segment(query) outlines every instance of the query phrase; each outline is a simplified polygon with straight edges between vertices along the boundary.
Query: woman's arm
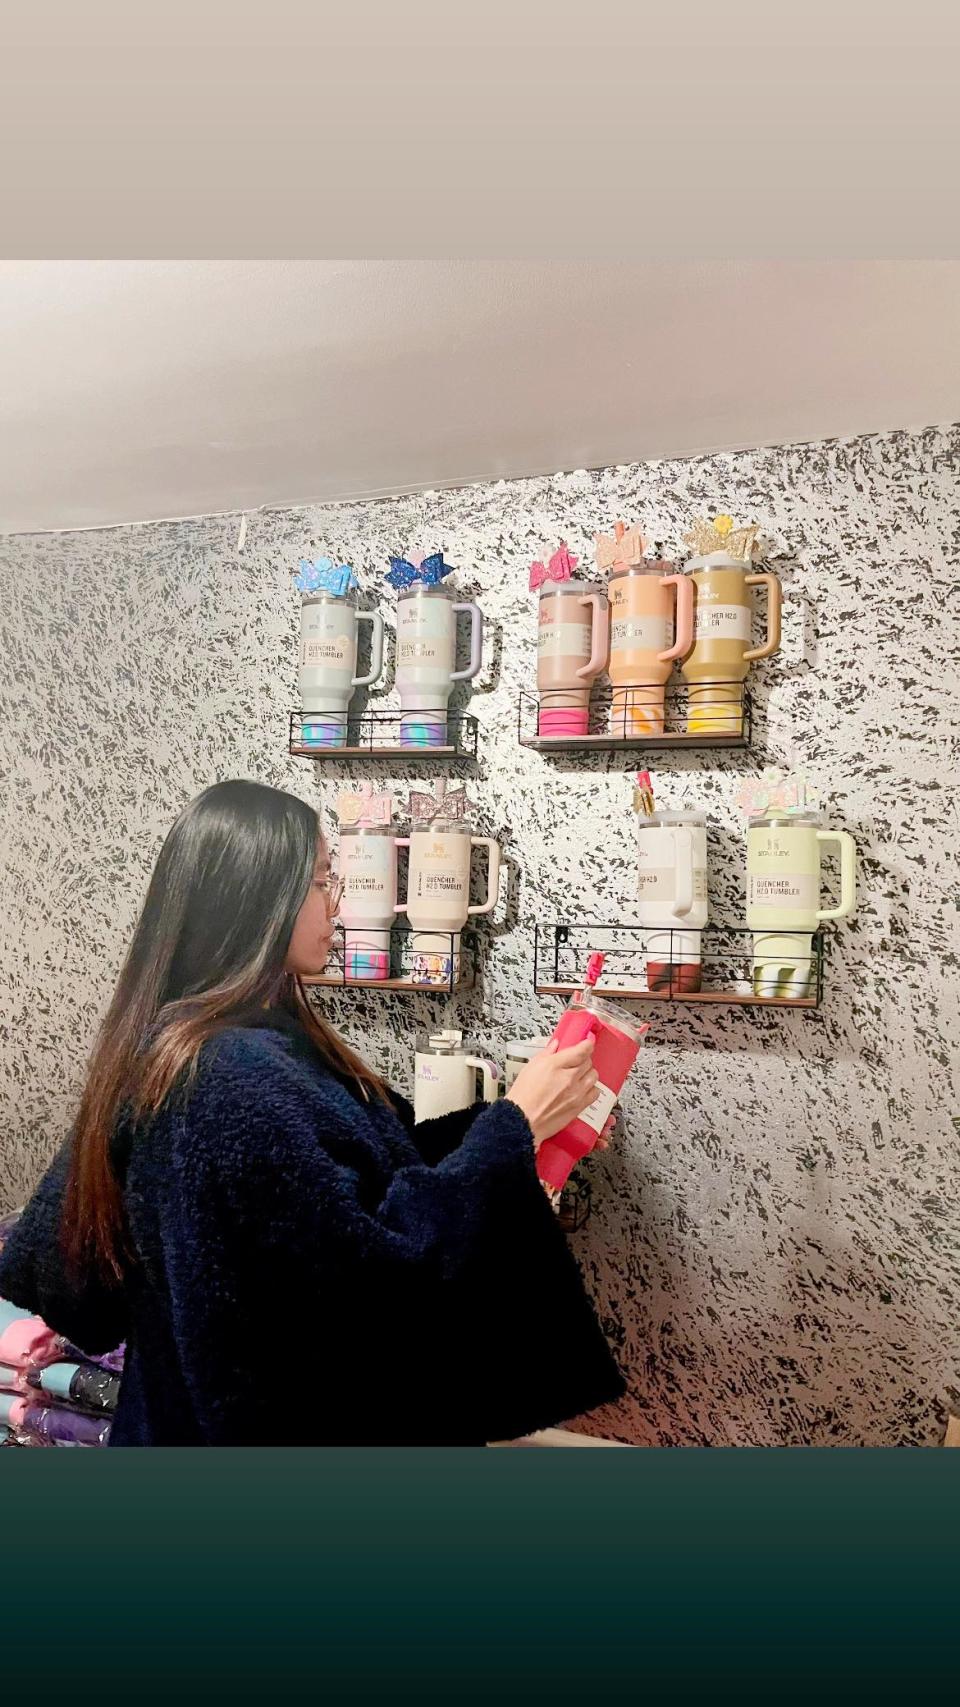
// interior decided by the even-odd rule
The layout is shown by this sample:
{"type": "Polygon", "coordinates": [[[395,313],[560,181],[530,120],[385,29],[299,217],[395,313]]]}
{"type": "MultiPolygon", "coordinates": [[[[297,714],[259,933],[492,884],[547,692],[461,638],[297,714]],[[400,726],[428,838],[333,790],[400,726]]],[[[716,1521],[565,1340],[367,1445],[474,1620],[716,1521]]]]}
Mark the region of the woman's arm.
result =
{"type": "Polygon", "coordinates": [[[19,1307],[33,1311],[56,1332],[93,1355],[114,1350],[126,1336],[127,1314],[123,1291],[90,1269],[78,1275],[67,1271],[61,1237],[63,1203],[72,1155],[72,1140],[67,1140],[54,1158],[8,1238],[0,1255],[0,1294],[19,1307]]]}
{"type": "Polygon", "coordinates": [[[196,1089],[188,1118],[168,1164],[162,1226],[178,1352],[201,1429],[211,1444],[249,1436],[244,1414],[258,1401],[250,1378],[251,1344],[264,1344],[264,1309],[277,1311],[278,1332],[316,1336],[326,1364],[338,1374],[330,1414],[348,1442],[376,1425],[369,1394],[380,1389],[395,1409],[401,1393],[415,1439],[430,1425],[416,1407],[441,1394],[444,1417],[459,1414],[480,1438],[505,1438],[516,1415],[520,1433],[618,1396],[624,1389],[577,1268],[536,1174],[533,1138],[525,1116],[515,1103],[498,1103],[474,1116],[460,1144],[442,1162],[405,1165],[377,1188],[362,1163],[365,1144],[353,1099],[331,1080],[323,1105],[323,1131],[300,1098],[284,1095],[280,1080],[260,1070],[255,1102],[245,1086],[220,1070],[196,1089]],[[343,1372],[357,1369],[355,1385],[343,1372]],[[367,1406],[352,1417],[351,1404],[367,1406]]]}
{"type": "Polygon", "coordinates": [[[490,1105],[479,1100],[467,1108],[453,1111],[416,1124],[412,1102],[391,1089],[391,1099],[422,1159],[431,1166],[441,1161],[460,1145],[472,1121],[490,1105]]]}

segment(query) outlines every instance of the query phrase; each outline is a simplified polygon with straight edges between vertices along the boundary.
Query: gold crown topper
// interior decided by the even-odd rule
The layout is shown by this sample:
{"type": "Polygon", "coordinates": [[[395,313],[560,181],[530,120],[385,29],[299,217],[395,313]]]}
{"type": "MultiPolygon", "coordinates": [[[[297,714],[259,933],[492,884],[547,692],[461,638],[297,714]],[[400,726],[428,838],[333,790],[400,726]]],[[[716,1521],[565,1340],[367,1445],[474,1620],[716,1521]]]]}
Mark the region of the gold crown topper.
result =
{"type": "Polygon", "coordinates": [[[613,536],[602,533],[595,535],[596,547],[595,554],[598,567],[602,569],[608,569],[618,565],[633,565],[642,562],[646,541],[637,527],[627,529],[620,520],[615,524],[613,536]]]}
{"type": "Polygon", "coordinates": [[[735,530],[732,518],[728,515],[718,515],[712,520],[703,519],[695,521],[690,531],[683,536],[684,542],[692,547],[694,556],[708,556],[714,553],[722,553],[740,561],[751,562],[759,551],[756,537],[759,531],[759,523],[735,530]]]}

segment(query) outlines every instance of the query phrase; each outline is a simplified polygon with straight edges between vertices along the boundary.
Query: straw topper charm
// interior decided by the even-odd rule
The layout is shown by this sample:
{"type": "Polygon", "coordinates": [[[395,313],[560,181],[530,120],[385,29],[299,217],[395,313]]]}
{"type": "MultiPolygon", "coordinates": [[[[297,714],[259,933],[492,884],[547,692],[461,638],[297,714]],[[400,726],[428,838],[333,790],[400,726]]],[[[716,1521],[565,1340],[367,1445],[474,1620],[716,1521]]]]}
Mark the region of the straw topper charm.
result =
{"type": "Polygon", "coordinates": [[[537,559],[531,564],[529,575],[529,590],[537,590],[547,582],[558,584],[570,579],[579,559],[568,551],[565,542],[561,541],[559,548],[551,557],[547,566],[537,559]]]}
{"type": "Polygon", "coordinates": [[[469,800],[463,785],[449,791],[445,779],[439,779],[434,793],[411,789],[407,803],[407,811],[410,818],[418,822],[430,822],[435,818],[464,819],[469,811],[477,810],[477,803],[469,800]]]}
{"type": "Polygon", "coordinates": [[[426,556],[412,555],[409,559],[396,554],[390,557],[390,568],[385,577],[388,583],[398,591],[404,590],[418,581],[426,585],[437,585],[456,567],[444,562],[443,551],[426,556]]]}
{"type": "Polygon", "coordinates": [[[391,791],[375,791],[371,782],[362,782],[358,792],[339,793],[337,799],[337,812],[340,825],[369,827],[389,824],[393,817],[395,800],[391,791]]]}
{"type": "Polygon", "coordinates": [[[788,774],[775,767],[767,767],[758,778],[746,778],[735,797],[736,804],[746,816],[757,816],[768,810],[789,813],[815,809],[819,802],[819,792],[810,786],[805,772],[801,770],[788,774]]]}
{"type": "Polygon", "coordinates": [[[731,516],[722,514],[712,519],[699,519],[694,522],[689,532],[683,536],[684,542],[692,547],[694,555],[708,557],[714,554],[722,554],[738,561],[752,562],[760,548],[757,539],[759,523],[735,530],[731,516]]]}
{"type": "Polygon", "coordinates": [[[602,533],[595,535],[596,548],[595,555],[598,567],[605,570],[618,566],[639,564],[642,560],[647,542],[637,527],[626,529],[622,521],[615,523],[613,536],[602,533]]]}
{"type": "Polygon", "coordinates": [[[634,811],[643,813],[647,816],[652,816],[654,811],[654,799],[652,781],[648,770],[643,770],[636,773],[635,784],[633,791],[633,807],[634,811]]]}
{"type": "Polygon", "coordinates": [[[311,561],[304,559],[300,560],[299,569],[296,579],[296,586],[301,593],[307,594],[318,591],[327,591],[342,597],[358,587],[358,581],[351,567],[346,564],[335,565],[331,558],[324,556],[311,561]]]}

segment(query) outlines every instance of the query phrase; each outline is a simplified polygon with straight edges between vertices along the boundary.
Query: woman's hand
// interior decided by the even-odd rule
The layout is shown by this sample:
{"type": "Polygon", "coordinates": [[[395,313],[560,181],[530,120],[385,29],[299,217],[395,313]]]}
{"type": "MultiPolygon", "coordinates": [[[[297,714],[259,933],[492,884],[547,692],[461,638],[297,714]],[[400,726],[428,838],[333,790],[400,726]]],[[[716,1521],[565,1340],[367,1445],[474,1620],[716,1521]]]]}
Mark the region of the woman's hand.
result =
{"type": "Polygon", "coordinates": [[[605,1150],[609,1148],[609,1140],[617,1121],[617,1115],[615,1111],[608,1117],[596,1142],[594,1149],[600,1151],[605,1150]]]}
{"type": "Polygon", "coordinates": [[[535,1148],[577,1116],[594,1100],[599,1080],[591,1062],[595,1038],[591,1036],[570,1048],[558,1049],[556,1042],[552,1042],[521,1069],[506,1097],[521,1108],[533,1132],[535,1148]]]}

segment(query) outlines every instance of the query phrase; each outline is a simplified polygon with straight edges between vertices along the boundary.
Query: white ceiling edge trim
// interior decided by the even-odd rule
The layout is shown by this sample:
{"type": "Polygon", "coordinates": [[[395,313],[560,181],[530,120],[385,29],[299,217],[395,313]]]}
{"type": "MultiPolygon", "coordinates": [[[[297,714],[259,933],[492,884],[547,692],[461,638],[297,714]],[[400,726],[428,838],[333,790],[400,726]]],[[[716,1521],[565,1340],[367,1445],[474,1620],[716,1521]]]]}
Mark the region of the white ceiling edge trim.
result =
{"type": "MultiPolygon", "coordinates": [[[[571,468],[541,467],[507,475],[484,474],[438,482],[421,482],[399,487],[359,489],[325,497],[275,501],[247,507],[239,506],[221,510],[42,529],[0,530],[0,539],[39,538],[206,521],[237,516],[245,522],[250,517],[290,511],[384,500],[485,485],[504,485],[528,479],[553,478],[580,472],[594,473],[634,465],[656,467],[666,461],[695,461],[709,456],[732,455],[747,451],[788,450],[815,444],[849,443],[859,439],[880,437],[897,431],[914,435],[930,431],[947,431],[960,426],[960,418],[936,422],[908,423],[899,422],[864,430],[829,434],[821,438],[767,442],[745,441],[703,446],[692,451],[609,463],[582,465],[571,468]]],[[[243,524],[237,548],[241,547],[247,531],[243,524]]]]}

